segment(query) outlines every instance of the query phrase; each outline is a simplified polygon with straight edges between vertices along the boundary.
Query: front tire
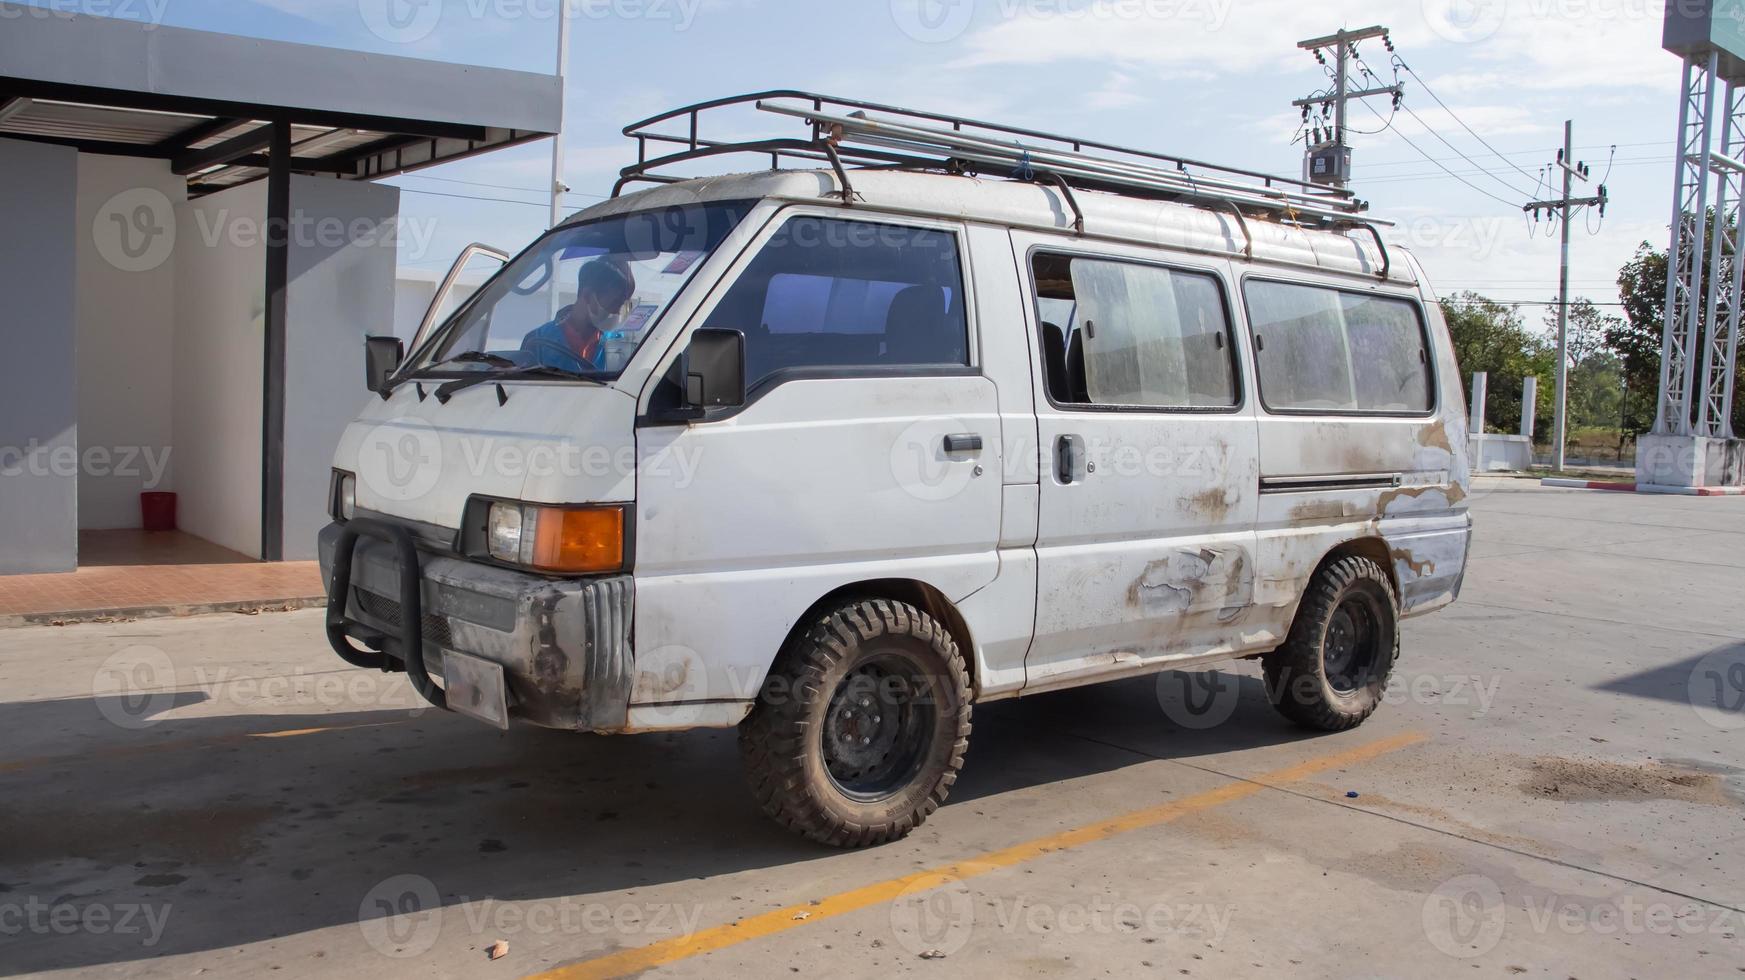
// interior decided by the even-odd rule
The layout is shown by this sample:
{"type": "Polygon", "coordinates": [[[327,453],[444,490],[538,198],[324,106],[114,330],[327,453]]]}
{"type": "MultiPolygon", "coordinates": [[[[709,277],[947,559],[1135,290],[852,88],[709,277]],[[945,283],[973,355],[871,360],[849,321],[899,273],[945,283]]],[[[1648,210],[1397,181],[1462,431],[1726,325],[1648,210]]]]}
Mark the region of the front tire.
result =
{"type": "Polygon", "coordinates": [[[1362,723],[1379,707],[1399,652],[1398,605],[1393,586],[1385,571],[1371,559],[1353,556],[1336,560],[1322,568],[1310,583],[1286,643],[1263,659],[1267,695],[1278,712],[1301,726],[1322,731],[1346,731],[1362,723]]]}
{"type": "Polygon", "coordinates": [[[740,728],[739,745],[751,787],[764,812],[778,824],[820,843],[845,848],[867,847],[901,839],[922,823],[944,801],[961,768],[970,732],[970,693],[967,670],[952,636],[926,613],[906,603],[879,599],[849,602],[826,612],[784,650],[763,688],[758,704],[740,728]]]}

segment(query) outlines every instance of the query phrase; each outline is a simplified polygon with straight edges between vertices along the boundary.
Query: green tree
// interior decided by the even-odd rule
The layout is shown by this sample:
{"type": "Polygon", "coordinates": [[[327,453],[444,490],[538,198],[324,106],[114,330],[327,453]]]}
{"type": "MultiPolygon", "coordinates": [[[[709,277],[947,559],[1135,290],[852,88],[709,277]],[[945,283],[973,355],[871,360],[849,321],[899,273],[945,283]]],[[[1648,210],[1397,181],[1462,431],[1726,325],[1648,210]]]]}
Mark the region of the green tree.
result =
{"type": "Polygon", "coordinates": [[[1536,418],[1536,434],[1549,437],[1552,409],[1550,394],[1555,360],[1554,346],[1525,327],[1518,310],[1469,291],[1442,300],[1441,304],[1460,367],[1463,390],[1470,404],[1472,374],[1481,371],[1488,373],[1486,408],[1487,432],[1518,433],[1521,420],[1521,396],[1526,376],[1540,378],[1536,418]]]}
{"type": "Polygon", "coordinates": [[[1625,318],[1613,324],[1605,333],[1605,344],[1618,356],[1625,384],[1624,404],[1620,414],[1624,427],[1634,434],[1646,433],[1653,425],[1657,405],[1667,271],[1667,253],[1642,242],[1630,261],[1620,268],[1617,281],[1625,318]]]}
{"type": "MultiPolygon", "coordinates": [[[[1651,429],[1656,415],[1663,334],[1668,255],[1643,241],[1630,261],[1619,270],[1618,285],[1626,319],[1606,331],[1606,344],[1619,356],[1626,384],[1625,406],[1622,412],[1626,427],[1638,435],[1651,429]]],[[[1745,432],[1745,397],[1735,396],[1732,421],[1736,432],[1745,432]]],[[[1720,274],[1724,277],[1731,275],[1732,254],[1722,256],[1720,274]]],[[[1745,395],[1745,370],[1741,370],[1734,389],[1745,395]]],[[[1699,317],[1699,333],[1707,332],[1706,317],[1699,317]]],[[[1699,344],[1695,353],[1700,374],[1702,349],[1699,344]]],[[[1705,279],[1714,270],[1705,269],[1705,279]]]]}
{"type": "MultiPolygon", "coordinates": [[[[1569,428],[1597,428],[1618,429],[1622,422],[1623,384],[1619,356],[1611,349],[1608,338],[1626,324],[1621,318],[1605,313],[1586,298],[1571,301],[1567,329],[1568,364],[1567,391],[1569,428]]],[[[1557,308],[1553,304],[1544,316],[1547,334],[1553,344],[1557,325],[1557,308]]]]}

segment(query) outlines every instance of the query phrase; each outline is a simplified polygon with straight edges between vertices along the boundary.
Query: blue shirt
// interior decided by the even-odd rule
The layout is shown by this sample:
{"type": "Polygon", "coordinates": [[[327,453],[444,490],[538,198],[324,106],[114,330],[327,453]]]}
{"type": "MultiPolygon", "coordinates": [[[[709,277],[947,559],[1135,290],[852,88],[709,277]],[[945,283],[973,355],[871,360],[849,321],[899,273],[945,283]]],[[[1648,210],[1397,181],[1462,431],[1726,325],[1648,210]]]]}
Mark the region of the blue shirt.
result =
{"type": "Polygon", "coordinates": [[[592,358],[584,358],[571,344],[564,324],[567,314],[567,310],[556,319],[527,334],[522,342],[521,350],[532,355],[536,364],[584,374],[605,372],[606,353],[603,333],[593,346],[592,358]]]}

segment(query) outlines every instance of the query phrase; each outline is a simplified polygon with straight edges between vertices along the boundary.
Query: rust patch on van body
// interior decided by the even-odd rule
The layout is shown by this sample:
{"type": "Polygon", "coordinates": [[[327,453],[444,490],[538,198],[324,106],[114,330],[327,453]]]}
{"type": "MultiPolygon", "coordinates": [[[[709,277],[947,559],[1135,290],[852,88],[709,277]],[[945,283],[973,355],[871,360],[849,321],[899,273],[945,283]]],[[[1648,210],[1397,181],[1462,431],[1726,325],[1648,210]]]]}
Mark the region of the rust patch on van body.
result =
{"type": "Polygon", "coordinates": [[[1418,559],[1410,549],[1396,548],[1390,550],[1390,555],[1397,564],[1403,565],[1419,578],[1424,578],[1435,575],[1436,570],[1436,563],[1430,559],[1418,559]]]}

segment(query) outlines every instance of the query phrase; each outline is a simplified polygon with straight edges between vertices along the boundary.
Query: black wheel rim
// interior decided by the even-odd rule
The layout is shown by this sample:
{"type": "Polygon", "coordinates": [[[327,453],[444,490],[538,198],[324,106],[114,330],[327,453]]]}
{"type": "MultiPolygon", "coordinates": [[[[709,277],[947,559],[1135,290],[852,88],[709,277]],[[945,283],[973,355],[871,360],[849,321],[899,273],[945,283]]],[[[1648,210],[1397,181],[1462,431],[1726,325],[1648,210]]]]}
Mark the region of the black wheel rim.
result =
{"type": "Polygon", "coordinates": [[[826,713],[822,739],[824,765],[835,788],[851,799],[865,803],[888,798],[906,787],[920,769],[932,737],[935,711],[924,675],[910,659],[895,653],[873,657],[855,666],[836,687],[826,713]]]}
{"type": "Polygon", "coordinates": [[[1366,596],[1348,596],[1334,611],[1328,622],[1323,651],[1323,665],[1327,682],[1338,694],[1351,694],[1368,685],[1375,676],[1383,639],[1379,616],[1372,601],[1366,596]]]}

